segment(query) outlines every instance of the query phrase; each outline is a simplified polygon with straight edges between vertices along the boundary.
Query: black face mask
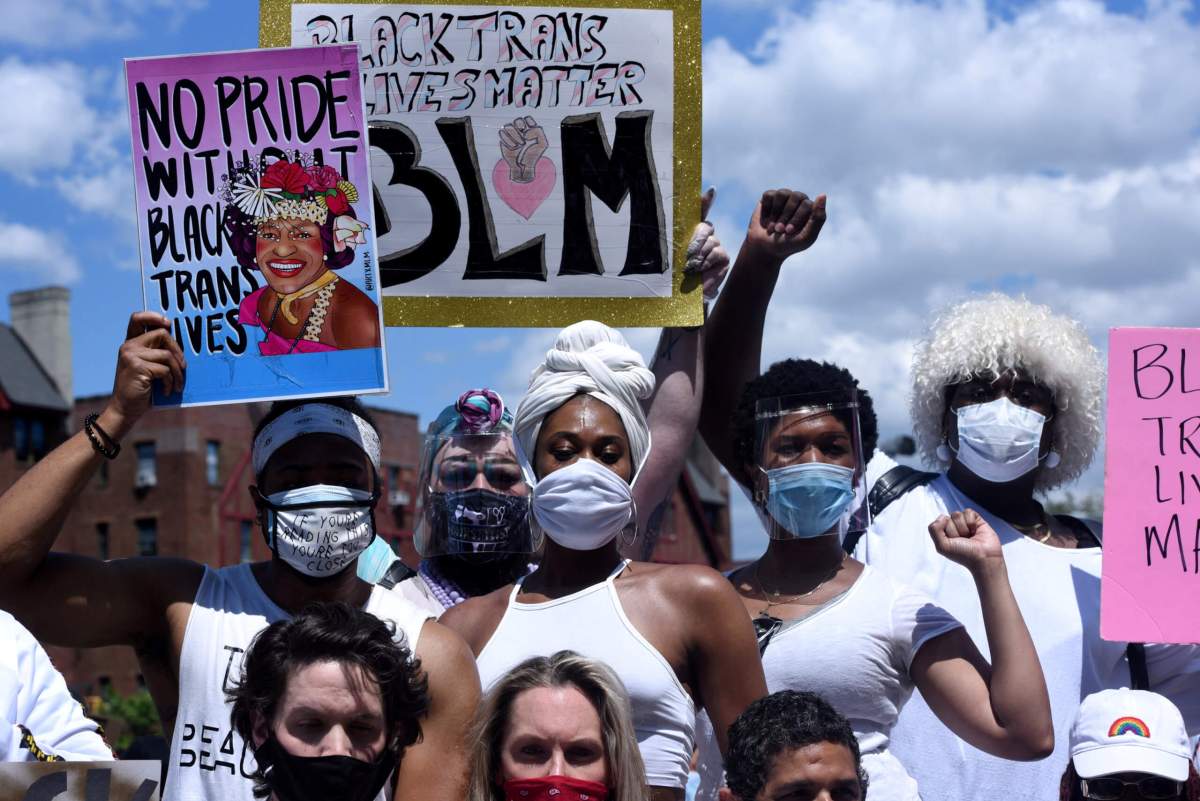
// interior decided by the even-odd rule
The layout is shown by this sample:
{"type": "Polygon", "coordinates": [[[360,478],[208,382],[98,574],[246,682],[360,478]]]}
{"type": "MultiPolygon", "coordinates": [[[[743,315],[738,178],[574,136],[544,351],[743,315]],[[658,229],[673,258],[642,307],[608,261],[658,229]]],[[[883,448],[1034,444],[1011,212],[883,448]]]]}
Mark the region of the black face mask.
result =
{"type": "Polygon", "coordinates": [[[373,763],[345,756],[300,757],[288,753],[271,734],[255,751],[256,761],[270,789],[280,801],[371,801],[378,795],[397,764],[395,751],[387,750],[373,763]]]}
{"type": "Polygon", "coordinates": [[[528,523],[529,497],[507,495],[481,488],[432,494],[431,519],[433,532],[444,541],[443,554],[465,556],[527,552],[530,548],[531,537],[528,523]]]}

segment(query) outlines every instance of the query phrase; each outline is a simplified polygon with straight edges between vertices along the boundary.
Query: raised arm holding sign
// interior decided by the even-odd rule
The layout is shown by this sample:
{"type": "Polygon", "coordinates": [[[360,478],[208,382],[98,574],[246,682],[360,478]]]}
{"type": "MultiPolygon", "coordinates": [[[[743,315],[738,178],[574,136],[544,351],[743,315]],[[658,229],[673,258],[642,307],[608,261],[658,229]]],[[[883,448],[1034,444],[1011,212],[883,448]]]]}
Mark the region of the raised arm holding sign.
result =
{"type": "Polygon", "coordinates": [[[151,386],[157,379],[185,386],[182,351],[169,335],[167,318],[145,311],[131,317],[127,339],[120,352],[112,400],[98,418],[34,466],[0,497],[0,603],[45,643],[76,648],[122,645],[133,646],[171,743],[166,797],[252,800],[254,759],[245,742],[231,729],[225,694],[254,635],[272,622],[285,619],[313,601],[338,600],[359,606],[392,624],[419,660],[429,682],[429,713],[422,723],[423,740],[406,751],[398,773],[398,797],[457,801],[465,784],[466,734],[480,691],[473,659],[463,641],[411,604],[356,578],[357,557],[375,536],[372,511],[377,499],[379,441],[361,405],[343,398],[274,405],[254,441],[256,485],[252,492],[272,559],[215,570],[187,560],[158,557],[102,560],[51,551],[67,512],[103,458],[110,458],[149,407],[151,386]]]}

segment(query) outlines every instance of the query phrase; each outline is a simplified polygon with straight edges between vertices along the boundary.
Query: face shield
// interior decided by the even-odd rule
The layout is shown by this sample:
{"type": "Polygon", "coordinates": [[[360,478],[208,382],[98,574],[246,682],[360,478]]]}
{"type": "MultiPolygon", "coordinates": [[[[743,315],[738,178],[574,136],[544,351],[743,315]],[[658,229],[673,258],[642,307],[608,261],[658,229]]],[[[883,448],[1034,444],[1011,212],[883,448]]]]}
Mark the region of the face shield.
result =
{"type": "Polygon", "coordinates": [[[511,435],[507,432],[430,434],[426,437],[423,449],[414,545],[422,557],[452,556],[481,557],[485,555],[531,554],[539,550],[540,538],[535,538],[528,523],[530,488],[522,472],[511,435]]]}
{"type": "Polygon", "coordinates": [[[849,532],[864,531],[869,523],[869,511],[866,503],[865,472],[858,413],[857,395],[841,391],[763,399],[756,404],[755,479],[754,500],[772,539],[812,538],[836,533],[843,541],[849,532]]]}

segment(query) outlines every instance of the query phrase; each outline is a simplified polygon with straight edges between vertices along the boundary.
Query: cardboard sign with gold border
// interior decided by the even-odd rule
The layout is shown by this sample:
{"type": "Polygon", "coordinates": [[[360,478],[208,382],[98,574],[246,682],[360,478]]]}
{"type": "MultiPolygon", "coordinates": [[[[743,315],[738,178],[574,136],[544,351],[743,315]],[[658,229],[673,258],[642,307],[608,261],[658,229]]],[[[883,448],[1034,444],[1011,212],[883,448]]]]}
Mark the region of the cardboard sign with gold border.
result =
{"type": "MultiPolygon", "coordinates": [[[[615,326],[693,326],[702,323],[701,290],[698,279],[683,272],[687,242],[699,218],[701,155],[701,29],[700,0],[567,0],[540,3],[535,0],[511,0],[503,5],[435,0],[413,3],[388,3],[377,0],[346,0],[324,3],[295,0],[260,0],[260,47],[281,47],[312,43],[313,34],[306,29],[303,37],[293,35],[293,7],[304,7],[304,14],[336,16],[352,6],[393,6],[396,14],[454,6],[504,11],[534,8],[567,12],[598,12],[636,9],[670,12],[673,43],[672,129],[669,135],[673,157],[671,195],[660,185],[662,204],[671,216],[667,227],[670,295],[666,296],[667,273],[655,277],[662,285],[652,297],[574,296],[487,296],[399,295],[406,283],[384,288],[384,317],[389,326],[527,326],[560,327],[581,319],[596,319],[615,326]]],[[[355,29],[355,39],[360,42],[370,34],[370,26],[359,26],[355,29]]],[[[465,243],[468,229],[467,210],[463,208],[460,235],[465,243]]],[[[538,112],[514,106],[506,111],[514,117],[538,112]]],[[[507,66],[485,61],[471,63],[478,68],[507,66]]],[[[627,197],[619,213],[627,221],[630,203],[627,197]]],[[[457,173],[444,176],[452,185],[459,181],[457,173]]],[[[527,239],[546,229],[544,225],[537,230],[531,227],[527,239]]],[[[613,130],[607,125],[606,135],[611,143],[613,130]]],[[[476,132],[476,140],[489,132],[476,132]]],[[[609,212],[600,202],[601,214],[609,212]]]]}

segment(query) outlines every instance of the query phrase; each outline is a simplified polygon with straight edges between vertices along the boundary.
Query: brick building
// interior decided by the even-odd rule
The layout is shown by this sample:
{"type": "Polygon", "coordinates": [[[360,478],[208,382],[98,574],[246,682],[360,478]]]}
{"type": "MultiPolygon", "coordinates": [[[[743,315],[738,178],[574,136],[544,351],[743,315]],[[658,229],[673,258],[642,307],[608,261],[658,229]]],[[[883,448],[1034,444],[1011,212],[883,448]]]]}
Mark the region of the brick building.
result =
{"type": "MultiPolygon", "coordinates": [[[[145,416],[123,444],[119,458],[103,464],[72,509],[54,549],[106,559],[134,556],[179,556],[217,567],[270,556],[258,528],[248,486],[253,482],[249,450],[254,426],[266,411],[268,404],[233,404],[194,408],[154,410],[145,416]]],[[[56,343],[70,342],[66,289],[54,288],[11,296],[13,326],[0,325],[0,488],[7,488],[27,467],[71,432],[79,430],[86,415],[102,410],[108,396],[81,397],[70,403],[70,353],[56,343]],[[56,365],[53,375],[42,364],[56,365]]],[[[674,563],[697,562],[724,568],[730,561],[728,485],[714,458],[697,440],[686,469],[663,516],[651,559],[674,563]]],[[[375,518],[379,531],[409,565],[419,561],[411,542],[422,428],[413,414],[370,407],[381,433],[384,492],[375,518]]],[[[97,649],[48,648],[56,664],[79,694],[92,694],[109,682],[125,693],[140,681],[136,660],[130,648],[97,649]]]]}

